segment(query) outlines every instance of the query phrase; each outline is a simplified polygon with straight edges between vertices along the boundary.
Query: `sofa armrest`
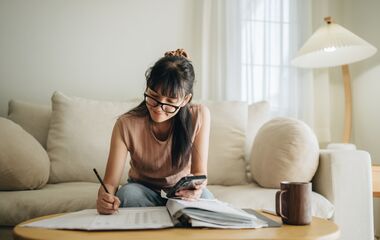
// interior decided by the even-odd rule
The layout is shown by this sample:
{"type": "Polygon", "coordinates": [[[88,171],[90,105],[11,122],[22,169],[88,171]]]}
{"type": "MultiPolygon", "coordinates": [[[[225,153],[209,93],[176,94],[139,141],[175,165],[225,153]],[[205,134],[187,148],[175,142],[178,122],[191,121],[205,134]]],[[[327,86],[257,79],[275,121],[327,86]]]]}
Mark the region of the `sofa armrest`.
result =
{"type": "Polygon", "coordinates": [[[373,239],[374,233],[373,214],[372,184],[371,159],[369,153],[364,151],[352,150],[342,150],[331,149],[327,150],[321,150],[318,170],[312,181],[313,183],[313,190],[321,194],[334,204],[335,210],[332,220],[339,225],[341,232],[341,239],[373,239]]]}

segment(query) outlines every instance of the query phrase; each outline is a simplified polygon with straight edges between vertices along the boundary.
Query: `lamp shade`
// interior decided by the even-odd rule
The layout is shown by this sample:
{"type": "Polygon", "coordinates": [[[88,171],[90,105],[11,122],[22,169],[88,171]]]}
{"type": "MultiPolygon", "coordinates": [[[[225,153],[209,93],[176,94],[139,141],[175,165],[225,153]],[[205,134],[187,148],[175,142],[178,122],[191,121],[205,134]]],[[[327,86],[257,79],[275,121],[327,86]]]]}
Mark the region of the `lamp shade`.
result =
{"type": "Polygon", "coordinates": [[[343,65],[355,62],[368,58],[377,52],[377,48],[367,42],[343,27],[335,23],[327,22],[327,24],[319,28],[307,41],[298,52],[297,56],[290,62],[297,67],[312,68],[332,67],[335,66],[343,65]]]}

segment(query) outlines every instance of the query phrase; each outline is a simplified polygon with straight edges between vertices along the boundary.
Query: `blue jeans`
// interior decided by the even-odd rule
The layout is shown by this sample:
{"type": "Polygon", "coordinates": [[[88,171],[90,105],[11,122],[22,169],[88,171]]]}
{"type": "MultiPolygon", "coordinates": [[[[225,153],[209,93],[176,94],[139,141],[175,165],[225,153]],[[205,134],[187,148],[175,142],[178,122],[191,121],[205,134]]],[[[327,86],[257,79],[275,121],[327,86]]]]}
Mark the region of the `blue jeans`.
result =
{"type": "MultiPolygon", "coordinates": [[[[153,190],[148,187],[141,184],[133,181],[129,181],[128,183],[124,185],[117,191],[116,195],[121,201],[120,207],[145,207],[162,206],[166,206],[167,199],[162,198],[159,193],[153,190]]],[[[208,189],[204,188],[201,195],[201,198],[208,199],[213,199],[214,197],[212,193],[208,189]]]]}

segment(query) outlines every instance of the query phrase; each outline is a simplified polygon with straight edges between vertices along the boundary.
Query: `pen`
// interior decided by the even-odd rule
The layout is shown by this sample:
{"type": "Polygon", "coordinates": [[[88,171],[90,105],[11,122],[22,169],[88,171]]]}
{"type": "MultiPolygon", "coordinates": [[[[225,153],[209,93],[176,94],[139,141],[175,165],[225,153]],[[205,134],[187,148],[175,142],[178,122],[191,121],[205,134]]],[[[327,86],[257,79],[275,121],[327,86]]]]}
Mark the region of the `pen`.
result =
{"type": "Polygon", "coordinates": [[[109,194],[109,192],[105,185],[104,184],[104,183],[100,177],[96,169],[94,167],[93,170],[102,186],[106,192],[107,193],[109,194]]]}
{"type": "MultiPolygon", "coordinates": [[[[107,193],[109,194],[109,192],[104,183],[100,177],[96,169],[94,167],[93,170],[99,181],[106,192],[107,193]]],[[[119,212],[117,208],[116,211],[117,214],[119,212]]],[[[115,195],[117,191],[118,190],[116,190],[115,195]]]]}

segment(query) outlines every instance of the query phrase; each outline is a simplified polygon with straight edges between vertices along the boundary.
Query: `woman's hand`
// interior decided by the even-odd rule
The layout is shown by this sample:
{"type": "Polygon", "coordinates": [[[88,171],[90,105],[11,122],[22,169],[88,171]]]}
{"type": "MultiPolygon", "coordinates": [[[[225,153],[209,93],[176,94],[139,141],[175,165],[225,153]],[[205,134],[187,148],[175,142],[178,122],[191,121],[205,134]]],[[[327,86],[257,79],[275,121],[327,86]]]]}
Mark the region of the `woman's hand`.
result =
{"type": "Polygon", "coordinates": [[[101,188],[100,188],[98,193],[97,204],[97,211],[101,214],[112,214],[118,211],[119,205],[120,207],[120,202],[119,198],[114,195],[110,194],[106,192],[101,188]]]}
{"type": "Polygon", "coordinates": [[[205,180],[203,183],[195,186],[195,189],[181,190],[175,193],[175,196],[178,197],[179,197],[185,200],[192,201],[198,200],[201,196],[202,194],[203,188],[205,188],[207,183],[205,180]]]}

